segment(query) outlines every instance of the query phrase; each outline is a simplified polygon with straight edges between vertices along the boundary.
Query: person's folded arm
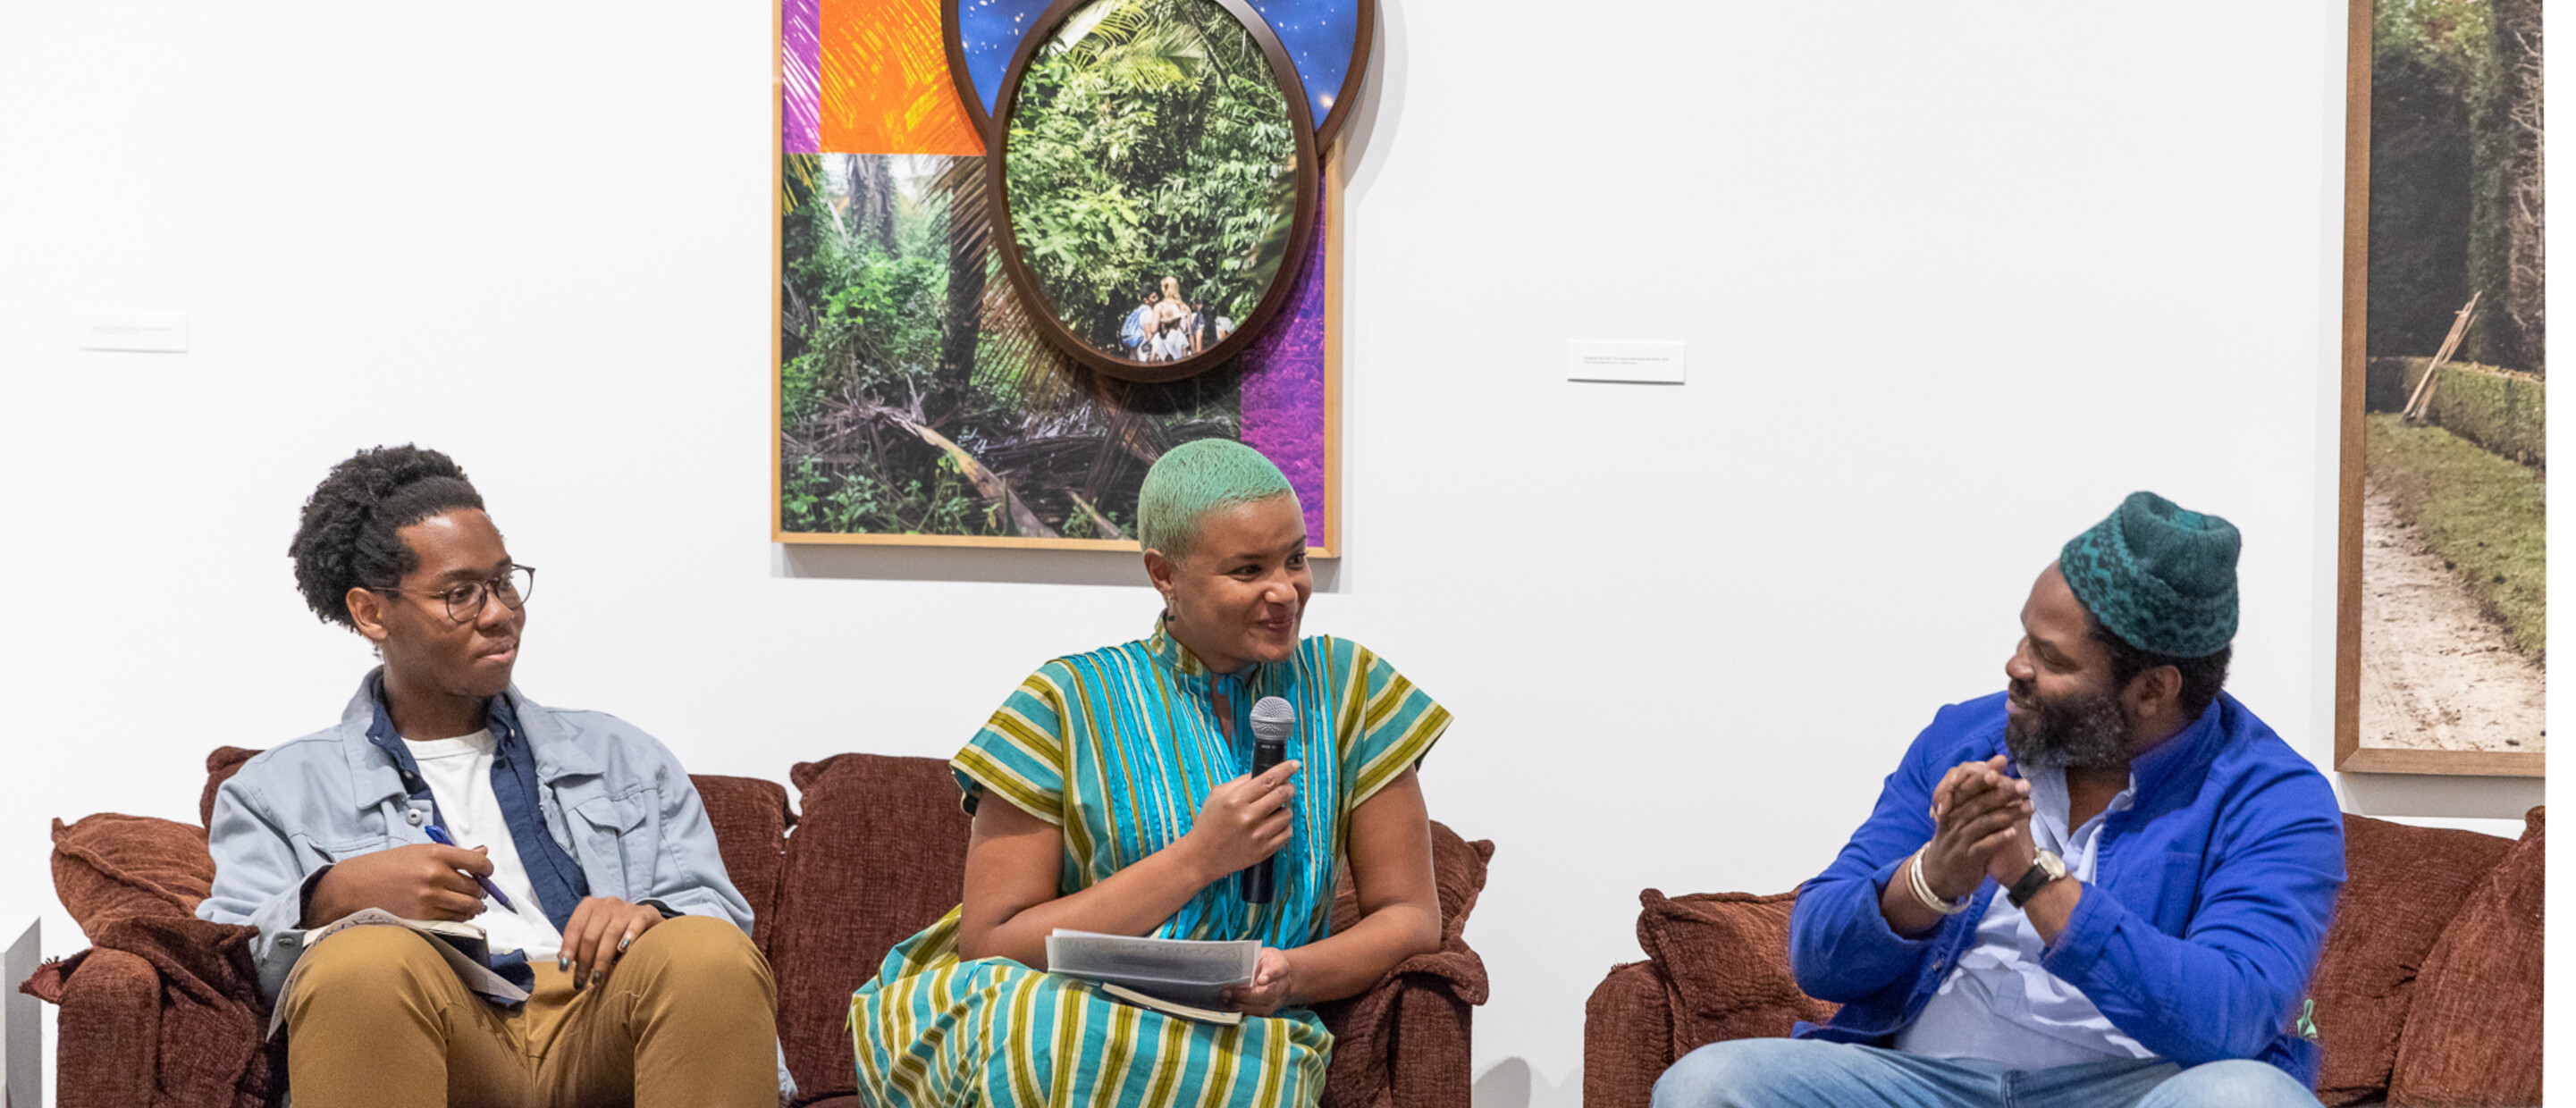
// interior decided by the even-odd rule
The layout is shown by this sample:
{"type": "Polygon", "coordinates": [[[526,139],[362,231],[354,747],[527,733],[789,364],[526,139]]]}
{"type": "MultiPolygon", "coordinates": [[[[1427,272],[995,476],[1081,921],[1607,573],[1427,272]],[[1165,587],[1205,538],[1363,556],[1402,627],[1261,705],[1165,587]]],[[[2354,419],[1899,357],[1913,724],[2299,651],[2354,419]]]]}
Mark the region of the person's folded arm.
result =
{"type": "Polygon", "coordinates": [[[2075,897],[2059,928],[2034,897],[2033,918],[2047,943],[2043,968],[2080,989],[2113,1024],[2158,1055],[2183,1066],[2258,1056],[2286,1027],[2315,967],[2344,874],[2341,819],[2330,788],[2312,774],[2286,775],[2239,800],[2210,849],[2224,852],[2199,887],[2200,905],[2186,934],[2175,938],[2098,888],[2063,881],[2043,892],[2042,897],[2075,897]]]}
{"type": "Polygon", "coordinates": [[[957,949],[960,958],[1003,957],[1032,968],[1046,969],[1045,939],[1058,928],[1122,935],[1143,935],[1158,927],[1218,875],[1201,864],[1194,852],[1177,843],[1124,868],[1091,887],[1067,895],[1057,896],[1063,857],[1061,829],[1004,799],[988,793],[976,808],[968,851],[957,949]]]}
{"type": "Polygon", "coordinates": [[[1931,946],[1928,937],[1910,938],[1892,929],[1881,903],[1890,883],[1908,880],[1902,869],[1915,851],[1931,839],[1935,827],[1929,813],[1933,787],[1950,766],[1944,752],[1934,750],[1935,732],[1947,732],[1939,716],[1910,746],[1896,770],[1885,779],[1876,807],[1823,874],[1801,885],[1793,906],[1789,936],[1791,966],[1801,989],[1813,998],[1848,1004],[1910,979],[1931,946]]]}
{"type": "Polygon", "coordinates": [[[306,924],[330,921],[304,921],[307,893],[331,868],[327,865],[303,873],[290,837],[257,802],[249,786],[237,776],[220,787],[209,823],[209,850],[217,868],[209,896],[197,906],[197,917],[212,922],[253,926],[258,932],[251,945],[263,997],[273,1001],[302,952],[306,924]]]}
{"type": "Polygon", "coordinates": [[[1045,940],[1058,928],[1134,937],[1152,933],[1208,885],[1276,852],[1290,835],[1293,780],[1302,763],[1291,759],[1257,775],[1246,775],[1214,787],[1185,835],[1088,887],[1066,894],[1059,887],[1064,856],[1063,833],[1055,822],[1020,806],[1010,794],[979,786],[966,861],[957,945],[960,958],[1005,957],[1032,968],[1046,969],[1045,940]]]}
{"type": "Polygon", "coordinates": [[[1404,959],[1440,949],[1441,921],[1427,810],[1415,769],[1408,768],[1353,810],[1347,848],[1360,917],[1349,929],[1284,953],[1292,967],[1286,1004],[1300,1006],[1357,995],[1368,990],[1404,959]]]}

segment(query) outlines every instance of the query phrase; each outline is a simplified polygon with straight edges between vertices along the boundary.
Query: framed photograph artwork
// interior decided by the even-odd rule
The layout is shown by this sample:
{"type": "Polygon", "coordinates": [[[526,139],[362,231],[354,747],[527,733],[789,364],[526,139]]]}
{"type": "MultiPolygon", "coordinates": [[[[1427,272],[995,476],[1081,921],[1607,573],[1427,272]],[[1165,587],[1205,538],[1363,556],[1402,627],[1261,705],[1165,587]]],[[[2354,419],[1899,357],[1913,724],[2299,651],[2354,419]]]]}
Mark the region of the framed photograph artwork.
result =
{"type": "Polygon", "coordinates": [[[2540,0],[2352,0],[2347,157],[2335,767],[2350,772],[2540,776],[2545,769],[2545,383],[2540,0]]]}
{"type": "Polygon", "coordinates": [[[1362,87],[1374,9],[1370,0],[783,0],[780,9],[772,500],[773,541],[1131,549],[1142,475],[1165,449],[1199,438],[1226,437],[1259,448],[1287,474],[1303,502],[1313,552],[1331,557],[1337,545],[1339,131],[1362,87]]]}

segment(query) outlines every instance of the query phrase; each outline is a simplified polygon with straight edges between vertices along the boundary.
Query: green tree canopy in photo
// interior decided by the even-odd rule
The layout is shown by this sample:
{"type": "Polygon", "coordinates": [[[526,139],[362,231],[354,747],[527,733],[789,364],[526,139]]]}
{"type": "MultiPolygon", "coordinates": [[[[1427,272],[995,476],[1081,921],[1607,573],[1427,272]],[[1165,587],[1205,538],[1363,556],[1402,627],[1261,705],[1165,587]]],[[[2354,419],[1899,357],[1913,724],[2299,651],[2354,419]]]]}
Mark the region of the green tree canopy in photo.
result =
{"type": "Polygon", "coordinates": [[[2544,207],[2540,0],[2374,0],[2372,34],[2368,347],[2372,356],[2426,356],[2435,352],[2457,312],[2473,293],[2479,297],[2479,312],[2458,353],[2464,359],[2535,372],[2545,371],[2544,207]]]}
{"type": "Polygon", "coordinates": [[[1009,218],[1021,255],[1068,329],[1105,350],[1119,351],[1119,324],[1166,275],[1198,310],[1240,321],[1252,312],[1284,260],[1296,204],[1295,139],[1287,102],[1256,40],[1226,9],[1210,0],[1102,0],[1075,13],[1030,64],[1012,108],[1006,150],[1009,218]]]}

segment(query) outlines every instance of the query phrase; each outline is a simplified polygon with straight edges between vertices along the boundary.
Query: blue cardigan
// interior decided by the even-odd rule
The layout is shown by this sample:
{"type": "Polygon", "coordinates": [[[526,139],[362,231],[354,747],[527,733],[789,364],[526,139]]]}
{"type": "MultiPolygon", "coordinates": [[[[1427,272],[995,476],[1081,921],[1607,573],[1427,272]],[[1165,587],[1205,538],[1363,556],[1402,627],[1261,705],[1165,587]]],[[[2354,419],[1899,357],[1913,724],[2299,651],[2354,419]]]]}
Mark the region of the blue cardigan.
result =
{"type": "MultiPolygon", "coordinates": [[[[2341,816],[2332,789],[2315,767],[2230,696],[2222,694],[2194,724],[2134,761],[2135,806],[2104,817],[2095,870],[2067,926],[2042,957],[2044,969],[2079,988],[2116,1027],[2165,1059],[2186,1066],[2224,1059],[2265,1060],[2313,1086],[2321,1057],[2316,1042],[2293,1029],[2344,876],[2341,816]]],[[[1875,811],[1823,874],[1801,886],[1791,922],[1790,956],[1799,984],[1808,994],[1844,1005],[1826,1026],[1799,1024],[1797,1036],[1883,1045],[1916,1018],[1973,939],[1997,885],[1987,880],[1970,907],[1921,940],[1897,936],[1878,907],[1881,889],[1932,833],[1929,792],[1952,765],[2004,753],[2005,695],[1999,693],[1940,710],[1886,781],[1875,811]]]]}

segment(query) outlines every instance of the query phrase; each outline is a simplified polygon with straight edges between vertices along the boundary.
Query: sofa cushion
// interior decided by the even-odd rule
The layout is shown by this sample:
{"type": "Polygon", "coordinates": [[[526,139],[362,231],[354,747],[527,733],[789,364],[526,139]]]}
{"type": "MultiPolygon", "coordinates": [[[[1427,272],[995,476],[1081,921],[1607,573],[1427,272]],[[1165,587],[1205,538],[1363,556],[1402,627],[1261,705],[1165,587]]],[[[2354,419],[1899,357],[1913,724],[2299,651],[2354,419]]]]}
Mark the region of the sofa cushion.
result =
{"type": "Polygon", "coordinates": [[[221,785],[235,775],[249,759],[262,752],[258,749],[225,746],[217,748],[208,755],[205,763],[208,778],[200,797],[200,827],[210,827],[212,810],[221,785]]]}
{"type": "Polygon", "coordinates": [[[2384,1097],[2409,1008],[2415,999],[2419,969],[2453,914],[2513,844],[2510,840],[2463,830],[2411,827],[2347,813],[2344,820],[2348,880],[2341,893],[2326,944],[2310,988],[2324,1058],[2316,1094],[2328,1107],[2364,1103],[2384,1097]]]}
{"type": "Polygon", "coordinates": [[[940,919],[961,901],[964,857],[971,823],[959,807],[957,785],[941,759],[849,753],[794,767],[790,778],[800,791],[802,814],[790,836],[775,928],[770,932],[770,959],[780,986],[779,1021],[788,1062],[805,1098],[816,1099],[854,1093],[855,1069],[846,1019],[852,991],[875,975],[891,947],[940,919]]]}
{"type": "Polygon", "coordinates": [[[2440,1106],[2540,1104],[2545,809],[2535,808],[2526,816],[2526,832],[2462,906],[2426,957],[2397,1053],[2388,1091],[2391,1104],[2440,1106]]]}
{"type": "MultiPolygon", "coordinates": [[[[1488,869],[1494,846],[1490,840],[1465,841],[1446,825],[1434,820],[1430,822],[1436,885],[1441,907],[1443,947],[1459,941],[1467,919],[1487,881],[1488,869]]],[[[1360,918],[1355,888],[1345,866],[1337,887],[1330,925],[1332,933],[1344,932],[1360,918]]]]}
{"type": "Polygon", "coordinates": [[[1669,899],[1655,889],[1642,890],[1638,934],[1641,946],[1673,986],[1678,1008],[1674,1015],[1674,1033],[1682,1049],[1721,1039],[1788,1036],[1797,1021],[1824,1022],[1838,1007],[1806,996],[1796,985],[1788,963],[1788,928],[1795,892],[1764,895],[1740,893],[1693,894],[1669,899]]]}
{"type": "Polygon", "coordinates": [[[53,820],[53,874],[60,901],[85,934],[96,937],[109,922],[138,917],[189,918],[210,891],[214,870],[203,829],[159,818],[99,813],[69,825],[53,820]]]}
{"type": "Polygon", "coordinates": [[[728,877],[749,903],[754,914],[754,941],[765,951],[774,925],[777,891],[784,865],[785,835],[793,820],[784,786],[764,779],[711,775],[690,776],[715,834],[728,877]]]}

